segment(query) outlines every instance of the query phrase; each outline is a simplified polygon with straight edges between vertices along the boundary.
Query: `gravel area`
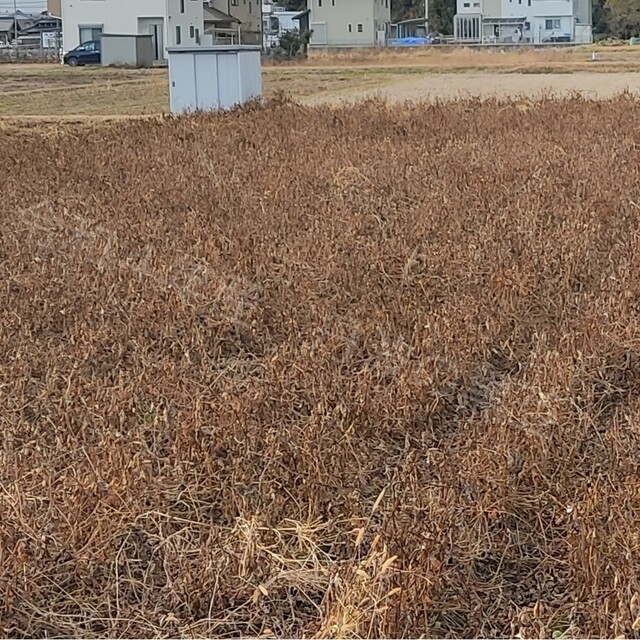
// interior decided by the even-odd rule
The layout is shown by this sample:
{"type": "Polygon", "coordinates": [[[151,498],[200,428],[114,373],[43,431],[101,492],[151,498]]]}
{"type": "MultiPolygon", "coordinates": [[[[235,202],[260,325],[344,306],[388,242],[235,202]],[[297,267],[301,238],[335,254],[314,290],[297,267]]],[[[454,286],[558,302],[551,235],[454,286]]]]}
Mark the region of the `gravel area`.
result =
{"type": "Polygon", "coordinates": [[[516,97],[537,98],[546,95],[569,95],[577,93],[589,98],[607,98],[628,91],[636,95],[640,94],[640,73],[589,73],[581,72],[572,74],[459,73],[430,74],[422,76],[414,76],[379,88],[344,92],[338,94],[315,96],[305,100],[306,104],[338,103],[372,97],[381,97],[392,102],[402,102],[407,100],[452,99],[463,97],[516,97]]]}

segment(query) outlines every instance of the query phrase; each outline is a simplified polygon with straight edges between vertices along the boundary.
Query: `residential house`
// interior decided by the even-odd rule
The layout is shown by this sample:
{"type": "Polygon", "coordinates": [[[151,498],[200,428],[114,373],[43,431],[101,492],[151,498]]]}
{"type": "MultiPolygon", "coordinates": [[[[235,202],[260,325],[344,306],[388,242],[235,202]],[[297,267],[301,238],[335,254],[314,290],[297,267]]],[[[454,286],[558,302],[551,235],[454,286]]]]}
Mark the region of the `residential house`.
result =
{"type": "Polygon", "coordinates": [[[506,44],[538,44],[563,42],[592,43],[592,21],[591,0],[457,0],[457,12],[454,18],[454,37],[456,41],[463,43],[506,44]]]}
{"type": "Polygon", "coordinates": [[[241,44],[241,36],[240,21],[236,18],[220,10],[214,8],[209,5],[209,2],[204,2],[204,32],[207,39],[205,42],[216,45],[227,44],[241,44]]]}
{"type": "MultiPolygon", "coordinates": [[[[8,12],[0,13],[0,45],[5,46],[13,42],[17,38],[19,40],[24,31],[33,25],[40,16],[37,14],[30,14],[18,9],[18,11],[9,13],[8,12]]],[[[23,4],[17,6],[27,6],[23,4]]]]}
{"type": "Polygon", "coordinates": [[[208,7],[215,9],[233,17],[239,21],[240,28],[241,32],[242,44],[261,44],[262,36],[262,0],[207,0],[208,7]]]}
{"type": "Polygon", "coordinates": [[[192,46],[198,44],[204,29],[202,0],[102,0],[98,1],[76,0],[62,0],[63,40],[65,50],[69,51],[84,42],[97,39],[103,33],[123,35],[152,34],[156,60],[166,59],[166,48],[174,46],[192,46]]]}
{"type": "Polygon", "coordinates": [[[336,48],[343,47],[362,47],[385,46],[389,33],[389,26],[391,22],[391,0],[308,0],[307,6],[310,12],[309,21],[309,26],[312,32],[310,47],[336,48]]]}
{"type": "Polygon", "coordinates": [[[31,25],[20,30],[18,39],[21,44],[28,44],[50,49],[59,49],[61,45],[62,22],[60,17],[44,13],[37,18],[31,25]]]}
{"type": "Polygon", "coordinates": [[[14,39],[15,35],[14,31],[15,29],[15,25],[13,17],[9,16],[0,16],[0,46],[6,46],[10,44],[14,39]]]}
{"type": "Polygon", "coordinates": [[[301,12],[288,10],[284,7],[270,2],[265,2],[262,9],[263,15],[263,46],[266,51],[278,45],[282,36],[291,31],[300,31],[300,24],[301,12]]]}

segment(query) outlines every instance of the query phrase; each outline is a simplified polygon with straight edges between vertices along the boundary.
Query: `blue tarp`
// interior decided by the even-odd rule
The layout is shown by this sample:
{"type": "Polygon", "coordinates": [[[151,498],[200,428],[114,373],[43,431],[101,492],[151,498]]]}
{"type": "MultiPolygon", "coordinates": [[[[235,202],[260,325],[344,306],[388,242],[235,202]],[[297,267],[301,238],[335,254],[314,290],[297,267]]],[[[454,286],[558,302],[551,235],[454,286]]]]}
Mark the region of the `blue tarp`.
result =
{"type": "Polygon", "coordinates": [[[432,43],[432,39],[428,37],[407,37],[396,39],[391,41],[391,46],[418,46],[427,45],[432,43]]]}

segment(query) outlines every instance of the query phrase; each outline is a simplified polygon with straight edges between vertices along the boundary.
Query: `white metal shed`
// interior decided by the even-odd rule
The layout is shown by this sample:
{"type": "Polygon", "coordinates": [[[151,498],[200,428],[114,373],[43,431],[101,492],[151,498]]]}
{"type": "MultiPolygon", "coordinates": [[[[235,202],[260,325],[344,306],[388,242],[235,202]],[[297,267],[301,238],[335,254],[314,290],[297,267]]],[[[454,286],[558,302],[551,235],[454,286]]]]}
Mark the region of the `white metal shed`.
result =
{"type": "Polygon", "coordinates": [[[168,49],[170,93],[170,106],[172,113],[185,113],[197,111],[213,111],[229,109],[260,97],[262,93],[261,60],[261,47],[236,45],[221,46],[174,47],[168,49]]]}

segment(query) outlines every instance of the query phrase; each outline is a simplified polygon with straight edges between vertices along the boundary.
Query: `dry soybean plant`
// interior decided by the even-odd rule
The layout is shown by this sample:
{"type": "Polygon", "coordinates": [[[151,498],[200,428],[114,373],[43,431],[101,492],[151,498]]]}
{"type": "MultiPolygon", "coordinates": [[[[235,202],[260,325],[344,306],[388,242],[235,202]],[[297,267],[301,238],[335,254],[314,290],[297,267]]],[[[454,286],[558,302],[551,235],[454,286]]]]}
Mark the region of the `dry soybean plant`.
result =
{"type": "Polygon", "coordinates": [[[633,636],[640,627],[639,540],[640,310],[640,104],[623,96],[613,101],[472,102],[390,107],[374,101],[348,107],[312,109],[282,102],[217,116],[0,131],[0,635],[43,637],[304,637],[633,636]]]}

